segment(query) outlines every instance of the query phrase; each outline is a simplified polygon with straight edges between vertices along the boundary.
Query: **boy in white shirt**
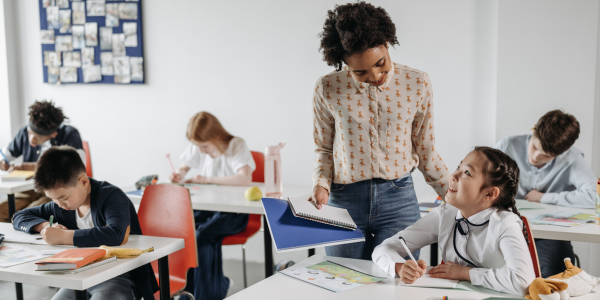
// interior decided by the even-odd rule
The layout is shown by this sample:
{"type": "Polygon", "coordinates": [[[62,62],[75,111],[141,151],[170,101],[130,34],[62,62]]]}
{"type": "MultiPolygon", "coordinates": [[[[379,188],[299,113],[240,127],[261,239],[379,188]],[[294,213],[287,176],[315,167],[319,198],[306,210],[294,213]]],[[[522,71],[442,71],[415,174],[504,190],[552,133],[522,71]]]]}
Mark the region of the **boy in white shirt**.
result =
{"type": "Polygon", "coordinates": [[[398,274],[403,282],[412,283],[426,274],[427,267],[424,260],[414,261],[404,259],[408,254],[401,244],[399,238],[403,238],[411,252],[436,242],[441,249],[444,263],[433,268],[427,273],[432,277],[471,281],[472,284],[503,292],[519,295],[525,295],[529,285],[535,278],[532,260],[529,252],[523,224],[516,208],[514,198],[518,186],[519,170],[516,162],[500,151],[487,147],[477,147],[467,155],[449,179],[449,188],[444,203],[431,211],[422,219],[385,241],[373,251],[373,261],[391,275],[398,274]]]}
{"type": "MultiPolygon", "coordinates": [[[[190,119],[186,134],[188,139],[191,143],[180,157],[184,163],[177,171],[169,176],[171,182],[180,183],[191,168],[197,169],[199,174],[184,182],[189,183],[234,185],[250,185],[252,180],[252,173],[256,167],[252,155],[243,139],[231,135],[222,126],[216,117],[207,112],[200,112],[190,119]]],[[[222,299],[226,296],[230,280],[223,275],[221,245],[223,238],[244,231],[248,222],[248,214],[242,214],[194,210],[199,267],[188,271],[186,291],[193,293],[195,299],[222,299]]]]}

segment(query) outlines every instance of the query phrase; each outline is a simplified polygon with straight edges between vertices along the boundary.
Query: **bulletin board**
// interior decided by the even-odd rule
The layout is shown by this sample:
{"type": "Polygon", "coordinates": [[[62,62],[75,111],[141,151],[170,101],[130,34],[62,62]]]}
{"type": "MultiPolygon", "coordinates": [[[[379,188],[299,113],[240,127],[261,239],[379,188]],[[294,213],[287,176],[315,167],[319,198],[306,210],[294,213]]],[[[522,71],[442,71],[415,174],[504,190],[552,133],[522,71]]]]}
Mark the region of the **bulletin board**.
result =
{"type": "Polygon", "coordinates": [[[42,51],[43,79],[45,83],[54,84],[65,84],[78,83],[93,84],[97,83],[120,84],[143,84],[145,80],[144,70],[142,16],[141,0],[38,0],[40,9],[40,35],[42,51]]]}

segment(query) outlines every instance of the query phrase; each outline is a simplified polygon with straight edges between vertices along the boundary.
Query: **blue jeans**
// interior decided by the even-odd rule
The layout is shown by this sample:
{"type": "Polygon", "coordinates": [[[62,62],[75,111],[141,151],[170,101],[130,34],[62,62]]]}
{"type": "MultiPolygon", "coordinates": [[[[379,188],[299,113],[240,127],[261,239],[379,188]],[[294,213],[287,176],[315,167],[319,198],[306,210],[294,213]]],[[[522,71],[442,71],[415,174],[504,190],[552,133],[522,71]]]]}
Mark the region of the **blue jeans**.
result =
{"type": "MultiPolygon", "coordinates": [[[[119,276],[94,286],[87,289],[87,298],[91,300],[132,300],[141,298],[136,287],[129,274],[126,273],[119,276]]],[[[75,299],[73,290],[62,288],[53,296],[52,300],[70,300],[75,299]]]]}
{"type": "MultiPolygon", "coordinates": [[[[353,220],[363,233],[365,237],[365,242],[338,245],[326,247],[326,255],[331,256],[370,260],[374,248],[390,237],[414,223],[421,218],[418,203],[414,189],[411,172],[403,177],[393,180],[386,180],[377,178],[349,184],[332,184],[329,198],[328,205],[347,209],[353,220]]],[[[420,250],[416,250],[413,254],[418,260],[420,250]]]]}

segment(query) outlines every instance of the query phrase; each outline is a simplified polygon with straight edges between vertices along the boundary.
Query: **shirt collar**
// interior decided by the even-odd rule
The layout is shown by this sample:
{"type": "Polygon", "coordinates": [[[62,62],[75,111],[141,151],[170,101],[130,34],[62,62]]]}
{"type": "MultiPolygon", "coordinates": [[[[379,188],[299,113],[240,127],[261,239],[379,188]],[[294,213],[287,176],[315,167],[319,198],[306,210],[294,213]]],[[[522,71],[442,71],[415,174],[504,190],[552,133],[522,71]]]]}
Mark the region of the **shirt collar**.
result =
{"type": "Polygon", "coordinates": [[[399,74],[396,65],[391,58],[391,54],[389,55],[392,65],[392,67],[388,73],[388,75],[386,80],[383,85],[379,86],[373,86],[369,84],[362,82],[357,81],[353,76],[352,77],[346,65],[343,69],[347,71],[347,75],[351,76],[353,81],[356,88],[355,93],[357,95],[359,95],[366,91],[366,89],[373,87],[373,88],[379,92],[380,92],[386,89],[391,81],[395,74],[399,74]]]}
{"type": "MultiPolygon", "coordinates": [[[[481,211],[467,218],[468,221],[474,224],[481,224],[489,220],[490,220],[491,214],[496,211],[497,211],[497,207],[491,207],[489,208],[481,211]]],[[[459,219],[464,218],[460,210],[458,210],[456,215],[456,219],[459,219]]]]}

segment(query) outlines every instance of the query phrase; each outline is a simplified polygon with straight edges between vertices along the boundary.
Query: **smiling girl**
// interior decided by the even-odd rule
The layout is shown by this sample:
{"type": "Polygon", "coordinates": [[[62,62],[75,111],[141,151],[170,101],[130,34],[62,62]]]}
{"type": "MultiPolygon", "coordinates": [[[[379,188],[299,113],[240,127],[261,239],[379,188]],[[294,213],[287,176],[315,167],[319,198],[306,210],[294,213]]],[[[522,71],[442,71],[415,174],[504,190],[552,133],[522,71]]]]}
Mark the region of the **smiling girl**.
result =
{"type": "Polygon", "coordinates": [[[532,260],[529,252],[523,224],[516,208],[514,199],[518,186],[519,170],[516,162],[499,150],[487,147],[477,147],[469,153],[451,175],[445,203],[434,209],[416,223],[383,242],[373,253],[373,261],[391,275],[399,275],[402,282],[410,284],[426,274],[427,267],[423,259],[416,262],[403,259],[408,255],[399,241],[400,236],[405,240],[409,250],[413,251],[437,242],[442,250],[442,258],[445,263],[432,268],[427,274],[432,277],[471,281],[473,285],[477,285],[503,292],[525,296],[528,287],[535,277],[532,260]]]}

